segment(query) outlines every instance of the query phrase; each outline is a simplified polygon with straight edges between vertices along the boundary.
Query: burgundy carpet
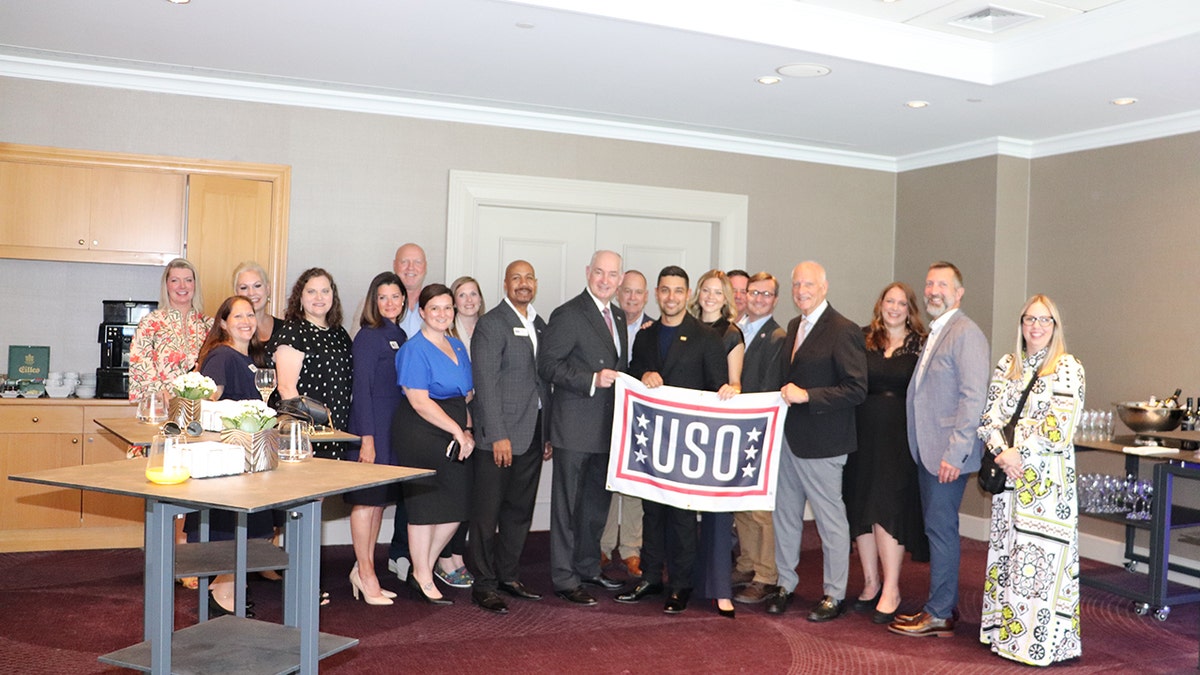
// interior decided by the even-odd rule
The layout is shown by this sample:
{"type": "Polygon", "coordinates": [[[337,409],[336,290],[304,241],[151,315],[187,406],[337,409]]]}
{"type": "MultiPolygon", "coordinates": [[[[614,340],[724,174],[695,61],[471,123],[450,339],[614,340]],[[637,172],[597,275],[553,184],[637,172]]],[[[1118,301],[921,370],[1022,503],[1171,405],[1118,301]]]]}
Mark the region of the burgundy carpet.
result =
{"type": "MultiPolygon", "coordinates": [[[[431,607],[412,599],[393,576],[383,576],[384,586],[401,593],[393,607],[375,607],[352,601],[347,576],[353,558],[348,546],[328,547],[323,552],[323,587],[333,595],[333,603],[322,610],[321,631],[359,638],[360,645],[321,662],[321,673],[357,675],[401,673],[984,673],[1031,672],[1030,668],[999,659],[978,642],[981,581],[985,555],[984,544],[965,540],[960,608],[963,617],[954,639],[915,639],[892,635],[860,614],[823,624],[808,623],[803,616],[821,594],[819,542],[811,525],[806,533],[797,603],[782,617],[766,616],[762,606],[739,605],[736,620],[721,618],[706,604],[696,603],[680,616],[663,615],[661,601],[649,599],[633,607],[611,602],[612,593],[597,592],[601,602],[594,608],[576,607],[549,595],[546,533],[533,534],[524,559],[524,582],[549,596],[539,602],[511,601],[508,616],[489,615],[470,604],[469,591],[449,590],[453,607],[431,607]]],[[[0,554],[0,673],[112,673],[119,672],[96,661],[98,655],[138,642],[142,631],[142,552],[125,550],[0,554]]],[[[1132,614],[1128,600],[1084,587],[1082,613],[1083,659],[1055,666],[1054,672],[1107,673],[1197,673],[1198,605],[1175,606],[1167,622],[1132,614]]],[[[259,619],[279,622],[282,615],[277,585],[252,576],[251,589],[259,619]]],[[[927,566],[906,561],[903,582],[906,609],[917,609],[927,590],[927,566]]],[[[194,624],[197,593],[176,587],[176,627],[194,624]]],[[[852,566],[851,595],[856,595],[861,583],[856,564],[852,566]]],[[[1105,567],[1085,561],[1085,569],[1105,567]]]]}

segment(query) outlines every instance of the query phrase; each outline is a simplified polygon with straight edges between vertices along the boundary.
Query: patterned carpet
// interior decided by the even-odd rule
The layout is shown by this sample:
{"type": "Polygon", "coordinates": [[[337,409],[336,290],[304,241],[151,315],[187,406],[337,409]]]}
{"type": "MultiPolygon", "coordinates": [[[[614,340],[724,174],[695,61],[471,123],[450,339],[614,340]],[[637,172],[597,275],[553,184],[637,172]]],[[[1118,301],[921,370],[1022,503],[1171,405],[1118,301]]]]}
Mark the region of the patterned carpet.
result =
{"type": "MultiPolygon", "coordinates": [[[[373,607],[351,600],[347,575],[353,556],[348,546],[326,547],[322,555],[323,585],[334,601],[322,611],[321,631],[360,638],[360,645],[321,662],[321,673],[362,675],[401,673],[945,673],[950,674],[1029,672],[1030,668],[996,658],[978,640],[981,582],[985,553],[982,542],[965,541],[960,607],[963,618],[954,639],[914,639],[891,635],[862,615],[850,615],[826,624],[811,624],[803,618],[820,594],[820,544],[810,524],[801,566],[797,601],[783,617],[766,616],[762,606],[739,605],[736,620],[721,619],[709,605],[694,603],[682,616],[664,616],[660,602],[650,599],[636,606],[617,605],[605,591],[597,608],[576,607],[550,596],[539,602],[511,601],[508,616],[489,615],[470,604],[469,591],[449,590],[454,607],[432,607],[413,601],[393,576],[383,576],[384,586],[401,593],[393,607],[373,607]]],[[[0,673],[121,673],[96,661],[97,656],[141,640],[142,557],[138,549],[41,553],[0,554],[0,673]]],[[[1056,673],[1197,673],[1198,605],[1175,606],[1167,622],[1132,614],[1129,600],[1084,587],[1082,613],[1083,659],[1053,667],[1056,673]]],[[[523,562],[524,582],[549,595],[546,533],[533,534],[523,562]]],[[[255,577],[250,584],[260,620],[281,621],[278,586],[255,577]]],[[[903,583],[906,609],[915,609],[927,591],[927,565],[906,562],[903,583]]],[[[176,627],[195,622],[196,593],[176,587],[176,627]]],[[[851,595],[856,595],[861,582],[852,566],[851,595]]],[[[1112,569],[1087,561],[1085,569],[1112,569]]]]}

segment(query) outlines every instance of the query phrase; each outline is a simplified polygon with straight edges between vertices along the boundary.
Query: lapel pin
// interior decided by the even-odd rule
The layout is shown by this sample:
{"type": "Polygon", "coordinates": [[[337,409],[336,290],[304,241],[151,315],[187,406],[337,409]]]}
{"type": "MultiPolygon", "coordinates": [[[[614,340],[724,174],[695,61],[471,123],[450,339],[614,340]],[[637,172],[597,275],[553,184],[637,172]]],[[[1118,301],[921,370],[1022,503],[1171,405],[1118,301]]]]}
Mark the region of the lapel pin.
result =
{"type": "Polygon", "coordinates": [[[687,336],[680,336],[680,341],[687,341],[687,336]]]}

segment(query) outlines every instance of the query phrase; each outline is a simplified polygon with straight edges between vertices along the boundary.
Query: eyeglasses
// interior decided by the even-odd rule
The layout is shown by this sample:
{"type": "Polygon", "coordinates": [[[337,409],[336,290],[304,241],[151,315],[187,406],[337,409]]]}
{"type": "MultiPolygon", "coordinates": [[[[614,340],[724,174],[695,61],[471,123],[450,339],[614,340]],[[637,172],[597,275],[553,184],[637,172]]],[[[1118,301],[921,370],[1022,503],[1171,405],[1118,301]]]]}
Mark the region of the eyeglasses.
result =
{"type": "Polygon", "coordinates": [[[1050,316],[1045,316],[1037,317],[1029,315],[1022,315],[1021,320],[1022,324],[1026,326],[1032,326],[1035,322],[1042,327],[1048,327],[1055,324],[1054,318],[1050,316]]]}
{"type": "Polygon", "coordinates": [[[773,297],[777,294],[773,291],[759,290],[751,290],[747,292],[750,296],[757,297],[762,297],[769,298],[773,297]]]}

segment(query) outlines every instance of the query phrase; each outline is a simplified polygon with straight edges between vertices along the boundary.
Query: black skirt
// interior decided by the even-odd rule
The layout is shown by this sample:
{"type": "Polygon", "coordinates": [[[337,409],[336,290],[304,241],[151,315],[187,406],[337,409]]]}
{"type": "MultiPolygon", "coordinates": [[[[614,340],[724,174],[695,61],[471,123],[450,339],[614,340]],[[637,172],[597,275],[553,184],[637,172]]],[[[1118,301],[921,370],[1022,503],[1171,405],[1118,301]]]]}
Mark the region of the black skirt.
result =
{"type": "MultiPolygon", "coordinates": [[[[394,452],[401,466],[430,469],[438,471],[435,476],[402,482],[401,489],[410,524],[420,525],[467,521],[469,516],[471,483],[471,473],[466,462],[447,460],[446,449],[452,438],[451,434],[431,424],[418,414],[406,397],[402,397],[391,426],[391,439],[394,452]]],[[[467,408],[465,397],[435,400],[447,415],[462,427],[467,426],[467,408]]]]}

